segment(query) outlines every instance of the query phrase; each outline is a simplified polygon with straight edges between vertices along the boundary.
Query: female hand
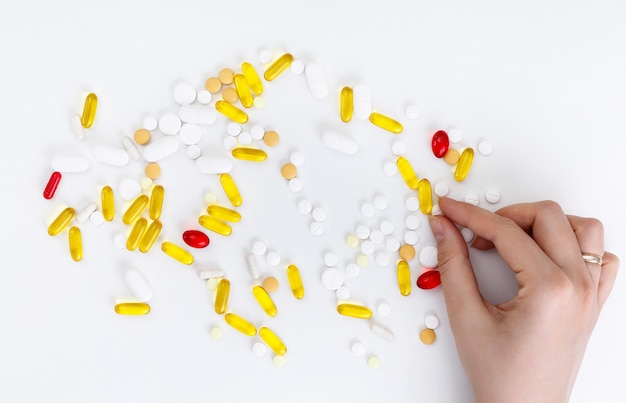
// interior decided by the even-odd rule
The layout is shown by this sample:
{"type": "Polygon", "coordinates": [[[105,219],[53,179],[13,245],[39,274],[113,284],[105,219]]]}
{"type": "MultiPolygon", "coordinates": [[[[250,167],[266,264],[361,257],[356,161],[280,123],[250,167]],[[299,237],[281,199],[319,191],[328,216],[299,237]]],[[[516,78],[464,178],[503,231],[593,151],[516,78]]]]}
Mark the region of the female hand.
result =
{"type": "Polygon", "coordinates": [[[616,256],[604,251],[603,226],[598,220],[565,215],[558,204],[550,201],[513,205],[492,213],[469,204],[441,197],[438,204],[445,216],[433,216],[430,220],[431,229],[438,243],[439,270],[450,323],[461,361],[473,386],[477,402],[564,402],[568,400],[592,330],[614,283],[619,263],[616,256]],[[520,287],[517,295],[509,301],[496,305],[489,304],[481,295],[473,272],[466,244],[454,223],[472,230],[478,236],[472,245],[481,251],[495,247],[503,259],[514,272],[520,287]],[[602,256],[602,264],[584,262],[582,252],[602,256]]]}

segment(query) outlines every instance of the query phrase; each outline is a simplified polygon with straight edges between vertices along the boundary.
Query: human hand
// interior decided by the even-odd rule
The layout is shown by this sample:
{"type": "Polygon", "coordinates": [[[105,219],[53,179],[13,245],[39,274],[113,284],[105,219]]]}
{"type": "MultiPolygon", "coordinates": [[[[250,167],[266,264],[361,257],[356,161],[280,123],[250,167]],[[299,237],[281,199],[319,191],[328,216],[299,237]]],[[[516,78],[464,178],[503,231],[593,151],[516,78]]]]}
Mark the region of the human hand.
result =
{"type": "Polygon", "coordinates": [[[564,402],[568,400],[592,330],[614,283],[619,263],[617,256],[604,251],[603,225],[594,219],[565,215],[558,204],[548,201],[508,206],[493,213],[463,202],[441,197],[438,204],[445,216],[433,216],[430,220],[431,229],[438,243],[439,270],[450,323],[462,364],[472,384],[477,402],[564,402]],[[503,259],[514,272],[519,288],[517,295],[509,301],[496,305],[489,304],[481,295],[472,268],[466,244],[454,223],[472,230],[477,236],[473,243],[474,248],[485,250],[495,247],[503,259]],[[586,263],[582,258],[582,252],[603,256],[603,264],[586,263]]]}

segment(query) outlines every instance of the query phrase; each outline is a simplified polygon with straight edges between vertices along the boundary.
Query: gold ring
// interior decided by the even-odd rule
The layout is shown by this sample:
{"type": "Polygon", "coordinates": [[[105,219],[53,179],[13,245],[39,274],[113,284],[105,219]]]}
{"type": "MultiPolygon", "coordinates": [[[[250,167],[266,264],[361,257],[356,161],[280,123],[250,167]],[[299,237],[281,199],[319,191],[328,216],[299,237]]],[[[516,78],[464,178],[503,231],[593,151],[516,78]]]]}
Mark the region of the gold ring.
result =
{"type": "Polygon", "coordinates": [[[586,263],[590,263],[597,264],[601,266],[603,261],[601,256],[593,254],[587,253],[582,253],[582,257],[583,259],[586,263]]]}

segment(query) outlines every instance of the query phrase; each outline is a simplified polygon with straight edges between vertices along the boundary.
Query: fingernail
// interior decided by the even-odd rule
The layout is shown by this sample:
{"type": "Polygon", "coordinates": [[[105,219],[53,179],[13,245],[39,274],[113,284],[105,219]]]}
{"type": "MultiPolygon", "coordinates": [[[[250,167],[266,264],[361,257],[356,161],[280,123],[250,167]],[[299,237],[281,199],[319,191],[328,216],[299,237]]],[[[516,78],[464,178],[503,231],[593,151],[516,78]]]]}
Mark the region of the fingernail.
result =
{"type": "Polygon", "coordinates": [[[429,222],[431,229],[432,232],[434,236],[438,241],[444,238],[444,229],[440,219],[434,216],[430,216],[429,218],[429,222]]]}

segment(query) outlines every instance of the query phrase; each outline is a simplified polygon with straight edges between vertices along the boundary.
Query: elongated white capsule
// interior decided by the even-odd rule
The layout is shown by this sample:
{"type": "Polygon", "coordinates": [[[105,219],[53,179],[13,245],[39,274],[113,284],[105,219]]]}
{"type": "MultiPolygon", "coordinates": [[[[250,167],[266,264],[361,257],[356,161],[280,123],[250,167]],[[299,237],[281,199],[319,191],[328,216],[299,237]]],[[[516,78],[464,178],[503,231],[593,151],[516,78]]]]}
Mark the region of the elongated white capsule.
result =
{"type": "Polygon", "coordinates": [[[124,273],[124,277],[127,284],[131,292],[138,302],[147,302],[153,297],[153,293],[152,289],[147,281],[141,272],[134,268],[128,268],[124,273]]]}
{"type": "Polygon", "coordinates": [[[206,106],[202,105],[184,105],[179,108],[178,114],[180,118],[183,122],[196,124],[203,125],[209,125],[215,122],[217,116],[216,112],[212,109],[206,106]]]}
{"type": "Polygon", "coordinates": [[[355,154],[358,150],[358,144],[353,138],[348,135],[331,130],[327,130],[322,133],[322,143],[327,147],[333,150],[344,154],[351,155],[355,154]]]}
{"type": "Polygon", "coordinates": [[[180,144],[178,139],[174,137],[164,137],[146,146],[143,152],[144,159],[149,162],[156,162],[161,160],[175,153],[178,149],[180,144]]]}
{"type": "Polygon", "coordinates": [[[121,141],[126,151],[130,157],[134,160],[138,160],[141,156],[141,155],[135,144],[131,138],[127,136],[123,136],[121,141]]]}
{"type": "Polygon", "coordinates": [[[329,88],[327,79],[324,70],[317,64],[310,63],[306,65],[305,73],[308,84],[313,96],[319,99],[325,98],[329,92],[329,88]]]}
{"type": "Polygon", "coordinates": [[[232,158],[221,157],[217,157],[201,156],[195,160],[195,164],[196,168],[200,173],[205,174],[217,174],[228,173],[232,170],[233,166],[232,158]]]}
{"type": "Polygon", "coordinates": [[[51,166],[53,170],[63,173],[77,173],[86,171],[90,166],[89,159],[82,155],[59,154],[53,156],[51,160],[51,166]]]}
{"type": "Polygon", "coordinates": [[[99,161],[110,165],[117,166],[125,166],[129,161],[129,154],[122,148],[114,146],[99,144],[94,147],[93,152],[94,158],[99,161]]]}

